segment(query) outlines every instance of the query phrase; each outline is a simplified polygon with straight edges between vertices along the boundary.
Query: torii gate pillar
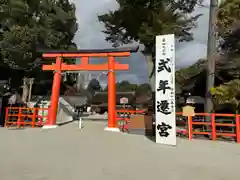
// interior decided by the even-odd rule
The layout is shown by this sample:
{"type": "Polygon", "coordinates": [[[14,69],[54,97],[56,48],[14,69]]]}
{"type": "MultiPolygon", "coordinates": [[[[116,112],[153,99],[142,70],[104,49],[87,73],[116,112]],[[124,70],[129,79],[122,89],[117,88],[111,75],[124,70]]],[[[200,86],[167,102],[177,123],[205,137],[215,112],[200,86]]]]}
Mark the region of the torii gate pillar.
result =
{"type": "Polygon", "coordinates": [[[117,127],[116,114],[116,78],[115,71],[122,70],[129,70],[129,64],[120,64],[117,62],[115,62],[115,57],[128,57],[133,52],[138,52],[138,46],[133,48],[110,49],[92,50],[81,50],[72,52],[66,51],[47,51],[43,55],[44,58],[56,58],[56,63],[51,65],[43,65],[43,70],[48,70],[55,71],[54,74],[52,90],[51,101],[48,116],[48,120],[43,128],[57,128],[56,121],[58,106],[59,96],[60,92],[61,76],[62,71],[78,71],[82,70],[97,71],[108,71],[108,127],[105,128],[105,130],[112,131],[120,131],[117,127]],[[108,63],[101,64],[95,65],[97,64],[89,64],[89,57],[108,57],[108,63]],[[82,62],[78,65],[68,65],[63,62],[62,58],[78,58],[81,57],[82,62]]]}
{"type": "Polygon", "coordinates": [[[56,69],[54,73],[52,89],[52,92],[50,101],[50,105],[48,114],[48,118],[47,122],[44,127],[45,128],[55,128],[57,127],[56,122],[56,120],[58,109],[60,91],[61,79],[61,72],[62,58],[60,57],[56,57],[56,69]]]}
{"type": "Polygon", "coordinates": [[[108,127],[105,128],[105,130],[114,131],[119,131],[118,127],[117,129],[116,114],[116,79],[114,69],[115,64],[114,59],[114,57],[109,57],[108,60],[108,127]]]}

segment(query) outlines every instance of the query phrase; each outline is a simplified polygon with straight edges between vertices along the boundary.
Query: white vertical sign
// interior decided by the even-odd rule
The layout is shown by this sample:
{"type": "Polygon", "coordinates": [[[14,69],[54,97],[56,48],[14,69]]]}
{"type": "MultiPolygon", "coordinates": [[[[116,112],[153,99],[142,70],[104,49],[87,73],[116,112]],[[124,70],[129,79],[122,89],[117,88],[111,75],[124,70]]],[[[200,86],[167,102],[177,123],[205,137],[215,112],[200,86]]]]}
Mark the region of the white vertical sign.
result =
{"type": "Polygon", "coordinates": [[[156,101],[155,99],[156,130],[156,143],[171,145],[176,145],[176,121],[175,98],[175,38],[173,33],[168,35],[164,35],[156,36],[156,56],[155,67],[156,79],[155,93],[156,101]]]}

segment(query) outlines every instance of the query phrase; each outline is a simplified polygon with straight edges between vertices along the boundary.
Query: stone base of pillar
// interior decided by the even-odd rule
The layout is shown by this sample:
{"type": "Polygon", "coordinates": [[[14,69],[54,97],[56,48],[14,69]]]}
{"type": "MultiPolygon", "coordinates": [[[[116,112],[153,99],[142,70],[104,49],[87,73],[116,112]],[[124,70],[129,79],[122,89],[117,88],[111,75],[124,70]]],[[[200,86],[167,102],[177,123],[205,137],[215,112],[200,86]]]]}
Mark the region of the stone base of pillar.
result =
{"type": "Polygon", "coordinates": [[[44,129],[53,129],[58,127],[58,125],[45,125],[41,128],[44,129]]]}
{"type": "Polygon", "coordinates": [[[121,132],[119,128],[115,128],[107,127],[103,129],[106,131],[119,132],[121,132]]]}

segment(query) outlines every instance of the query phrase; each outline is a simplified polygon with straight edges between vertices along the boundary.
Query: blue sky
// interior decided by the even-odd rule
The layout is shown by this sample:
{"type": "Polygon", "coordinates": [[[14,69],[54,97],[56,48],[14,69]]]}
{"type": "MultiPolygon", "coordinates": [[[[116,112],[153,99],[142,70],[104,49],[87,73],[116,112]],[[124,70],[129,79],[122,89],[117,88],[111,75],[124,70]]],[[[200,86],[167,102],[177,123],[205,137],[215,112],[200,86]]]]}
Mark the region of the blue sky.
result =
{"type": "MultiPolygon", "coordinates": [[[[116,9],[118,6],[115,0],[69,0],[74,3],[77,9],[76,15],[78,20],[79,26],[78,32],[76,33],[75,40],[79,48],[85,49],[87,48],[91,49],[96,48],[108,48],[112,45],[105,41],[105,35],[101,31],[104,27],[99,23],[97,19],[97,15],[116,9]]],[[[207,32],[208,28],[208,20],[209,8],[197,8],[195,13],[200,13],[205,14],[199,18],[197,28],[193,29],[194,35],[194,41],[186,43],[182,43],[177,47],[176,52],[176,68],[185,67],[190,65],[200,58],[206,57],[207,32]]],[[[147,82],[147,69],[146,64],[144,58],[141,53],[138,53],[133,55],[129,58],[119,61],[124,63],[129,63],[131,69],[127,72],[121,72],[117,73],[117,81],[128,80],[134,83],[140,83],[147,82]]],[[[102,76],[101,80],[103,84],[106,84],[106,77],[102,76]]],[[[104,62],[104,60],[100,59],[95,59],[94,62],[104,62]]],[[[208,4],[209,1],[205,0],[204,4],[208,4]]]]}

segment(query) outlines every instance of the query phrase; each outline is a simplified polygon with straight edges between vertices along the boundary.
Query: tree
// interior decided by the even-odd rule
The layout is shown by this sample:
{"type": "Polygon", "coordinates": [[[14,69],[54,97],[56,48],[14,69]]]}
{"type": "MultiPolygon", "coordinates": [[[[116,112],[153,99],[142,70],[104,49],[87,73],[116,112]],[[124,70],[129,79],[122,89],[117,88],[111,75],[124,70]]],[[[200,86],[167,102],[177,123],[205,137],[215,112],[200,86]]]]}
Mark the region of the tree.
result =
{"type": "Polygon", "coordinates": [[[139,96],[137,97],[142,96],[151,97],[152,93],[151,95],[151,88],[149,84],[148,83],[145,83],[143,84],[138,85],[137,89],[136,87],[136,96],[139,96]]]}
{"type": "MultiPolygon", "coordinates": [[[[205,91],[206,85],[205,80],[206,82],[206,64],[207,60],[201,59],[197,61],[197,62],[190,66],[186,68],[182,68],[176,71],[176,83],[181,86],[180,87],[181,91],[187,91],[193,93],[193,95],[201,96],[205,97],[205,91]]],[[[237,57],[232,55],[231,57],[219,57],[216,62],[215,84],[218,86],[223,83],[225,83],[235,79],[239,79],[240,75],[240,61],[237,60],[237,57]]]]}
{"type": "Polygon", "coordinates": [[[217,25],[218,27],[218,33],[220,42],[220,47],[222,52],[221,55],[222,59],[219,60],[220,69],[225,70],[225,74],[234,79],[235,78],[239,78],[240,76],[240,22],[240,9],[239,11],[240,2],[236,0],[223,0],[225,1],[221,1],[219,8],[217,25]]]}
{"type": "Polygon", "coordinates": [[[102,89],[100,82],[96,79],[92,79],[89,83],[87,89],[88,91],[95,92],[103,90],[102,89]]]}
{"type": "Polygon", "coordinates": [[[218,15],[218,19],[217,23],[219,36],[222,40],[222,48],[224,51],[231,52],[239,52],[240,48],[240,8],[239,10],[240,2],[237,0],[223,0],[225,1],[221,1],[221,3],[219,7],[218,15]]]}
{"type": "MultiPolygon", "coordinates": [[[[116,85],[116,91],[119,92],[129,92],[136,91],[136,90],[138,86],[137,84],[133,84],[128,81],[124,80],[124,81],[117,82],[116,85]]],[[[108,91],[108,86],[106,86],[103,91],[106,92],[108,91]]]]}
{"type": "Polygon", "coordinates": [[[200,73],[204,70],[205,70],[206,64],[206,60],[204,59],[199,59],[197,62],[190,66],[186,68],[182,68],[176,71],[176,82],[179,84],[183,85],[189,80],[193,77],[199,74],[200,73]]]}
{"type": "Polygon", "coordinates": [[[215,88],[212,88],[211,90],[211,94],[212,94],[214,98],[214,103],[215,101],[216,105],[226,105],[230,106],[232,110],[236,112],[236,114],[238,114],[240,110],[240,80],[238,79],[236,79],[221,85],[215,88]]]}
{"type": "MultiPolygon", "coordinates": [[[[37,52],[42,48],[47,49],[76,49],[76,45],[72,41],[76,31],[77,31],[77,26],[75,14],[75,6],[67,0],[0,0],[0,52],[1,64],[10,68],[24,71],[24,76],[36,76],[36,83],[42,80],[46,77],[43,73],[39,73],[40,67],[38,62],[41,60],[41,53],[37,52]]],[[[25,87],[22,91],[28,91],[25,87]]],[[[49,75],[47,78],[51,78],[49,75]]]]}
{"type": "Polygon", "coordinates": [[[1,49],[0,54],[3,64],[13,69],[19,69],[31,71],[38,65],[37,60],[41,59],[41,54],[37,52],[39,48],[56,49],[75,49],[76,45],[72,41],[77,28],[75,13],[75,8],[73,4],[70,4],[68,0],[0,0],[0,40],[1,42],[0,47],[1,49]]]}
{"type": "Polygon", "coordinates": [[[119,82],[116,83],[116,90],[119,92],[131,92],[136,90],[137,86],[137,84],[133,84],[128,81],[124,81],[126,80],[119,82]]]}
{"type": "Polygon", "coordinates": [[[99,21],[104,23],[106,30],[102,31],[107,35],[106,40],[112,43],[114,47],[119,46],[123,44],[128,44],[134,42],[139,42],[145,46],[143,52],[146,56],[146,60],[148,65],[148,73],[150,80],[151,88],[154,92],[155,86],[154,60],[155,48],[155,36],[163,34],[167,34],[174,33],[179,41],[189,41],[193,39],[193,36],[190,30],[197,25],[195,23],[198,18],[200,14],[193,16],[191,14],[194,10],[195,6],[200,2],[197,0],[180,0],[176,1],[170,0],[163,1],[155,0],[157,1],[145,0],[117,0],[119,5],[119,9],[99,16],[99,21]]]}

